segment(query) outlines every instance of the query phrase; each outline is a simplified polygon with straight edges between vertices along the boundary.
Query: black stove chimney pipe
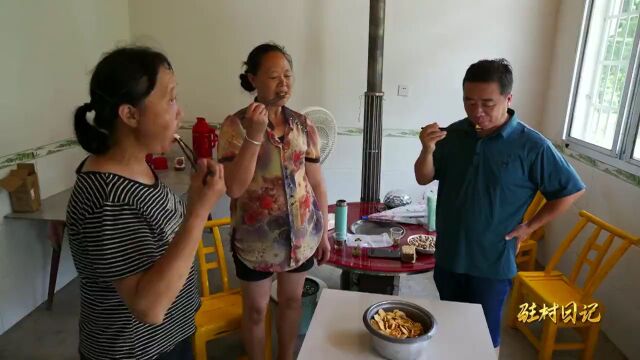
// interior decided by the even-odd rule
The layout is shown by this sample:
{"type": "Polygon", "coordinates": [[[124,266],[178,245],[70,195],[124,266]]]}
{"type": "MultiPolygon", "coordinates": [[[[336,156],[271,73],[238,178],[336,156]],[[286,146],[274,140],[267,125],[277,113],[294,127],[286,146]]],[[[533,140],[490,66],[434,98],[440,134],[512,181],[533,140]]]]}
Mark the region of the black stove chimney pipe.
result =
{"type": "Polygon", "coordinates": [[[382,143],[382,103],[384,94],[382,90],[384,35],[385,0],[370,0],[368,57],[367,90],[364,95],[364,121],[361,189],[361,202],[380,202],[381,151],[382,143]]]}

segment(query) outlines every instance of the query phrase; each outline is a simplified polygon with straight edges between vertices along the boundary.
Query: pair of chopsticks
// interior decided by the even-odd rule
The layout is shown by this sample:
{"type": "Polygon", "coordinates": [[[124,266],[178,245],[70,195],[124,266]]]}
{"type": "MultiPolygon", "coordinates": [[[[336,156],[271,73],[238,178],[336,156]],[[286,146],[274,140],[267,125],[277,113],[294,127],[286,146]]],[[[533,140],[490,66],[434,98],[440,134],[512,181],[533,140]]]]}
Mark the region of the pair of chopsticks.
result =
{"type": "MultiPolygon", "coordinates": [[[[183,141],[179,134],[174,134],[174,138],[178,144],[185,156],[191,164],[193,171],[197,171],[197,166],[196,157],[194,151],[183,141]]],[[[211,170],[207,170],[207,172],[203,181],[203,185],[206,185],[207,179],[209,176],[213,176],[215,174],[211,170]]]]}
{"type": "MultiPolygon", "coordinates": [[[[276,94],[276,95],[274,98],[261,102],[264,106],[271,106],[276,104],[280,101],[285,98],[286,95],[276,94]]],[[[246,118],[246,113],[245,113],[242,118],[242,120],[243,122],[246,118]]],[[[270,122],[271,122],[270,118],[269,121],[270,122]]]]}
{"type": "MultiPolygon", "coordinates": [[[[453,131],[455,132],[460,131],[464,131],[467,129],[459,128],[441,127],[437,128],[441,131],[446,131],[448,132],[453,131]]],[[[421,127],[421,129],[424,129],[426,127],[421,127]]],[[[478,129],[477,125],[476,128],[477,129],[478,129]]]]}
{"type": "MultiPolygon", "coordinates": [[[[462,129],[450,129],[447,127],[439,127],[438,129],[441,131],[461,130],[462,129]]],[[[421,130],[426,128],[426,125],[425,127],[421,127],[421,130]]]]}
{"type": "MultiPolygon", "coordinates": [[[[441,131],[449,131],[449,128],[443,128],[439,127],[438,129],[441,131]]],[[[420,129],[420,130],[424,130],[425,127],[426,129],[426,126],[422,126],[420,129]]],[[[458,129],[453,129],[456,130],[458,129]]]]}
{"type": "Polygon", "coordinates": [[[273,98],[262,103],[265,104],[263,105],[269,106],[273,105],[277,103],[283,99],[287,95],[275,94],[277,95],[273,98]]]}

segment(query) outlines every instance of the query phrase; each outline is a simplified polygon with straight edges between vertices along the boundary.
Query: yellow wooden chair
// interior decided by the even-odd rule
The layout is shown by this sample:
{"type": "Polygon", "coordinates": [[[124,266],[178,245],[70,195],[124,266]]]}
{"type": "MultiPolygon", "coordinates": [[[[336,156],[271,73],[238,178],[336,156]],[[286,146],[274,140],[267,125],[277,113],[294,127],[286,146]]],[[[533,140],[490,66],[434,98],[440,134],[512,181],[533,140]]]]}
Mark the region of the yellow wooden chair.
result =
{"type": "Polygon", "coordinates": [[[508,319],[509,325],[522,331],[526,337],[539,351],[539,360],[551,359],[554,350],[583,350],[582,359],[592,359],[597,341],[600,327],[599,322],[604,312],[603,306],[591,296],[617,262],[632,245],[640,246],[640,238],[630,234],[609,224],[585,211],[580,211],[577,223],[558,248],[544,271],[528,272],[520,272],[516,275],[510,301],[508,319]],[[555,268],[566,251],[588,224],[595,227],[587,239],[568,278],[555,268]],[[528,326],[535,317],[542,314],[524,306],[524,304],[536,303],[539,312],[543,306],[551,307],[556,303],[559,307],[554,319],[547,317],[538,319],[543,325],[541,338],[537,338],[528,326]],[[559,328],[573,328],[581,335],[583,342],[556,343],[556,335],[559,328]],[[563,307],[575,301],[576,306],[568,308],[579,310],[575,322],[562,313],[563,307]],[[584,311],[585,307],[595,303],[599,304],[597,311],[590,316],[584,317],[589,314],[584,311]],[[615,238],[622,239],[621,244],[607,256],[615,238]],[[578,279],[585,266],[589,267],[585,278],[580,285],[578,279]],[[603,242],[597,242],[601,234],[607,235],[603,242]],[[591,252],[595,252],[594,257],[589,256],[591,252]]]}
{"type": "MultiPolygon", "coordinates": [[[[242,316],[242,298],[240,289],[230,289],[229,285],[228,272],[219,227],[231,224],[229,218],[209,220],[205,225],[205,230],[210,230],[213,235],[213,246],[205,246],[202,239],[199,244],[197,254],[199,265],[202,297],[201,298],[201,307],[195,316],[196,330],[194,337],[194,352],[196,360],[207,360],[206,345],[207,341],[223,336],[240,329],[242,316]],[[209,285],[209,271],[213,269],[219,269],[222,285],[222,291],[213,294],[209,285]],[[208,259],[207,254],[215,254],[215,260],[208,259]]],[[[265,359],[271,359],[271,315],[268,309],[266,318],[265,359]]]]}
{"type": "MultiPolygon", "coordinates": [[[[538,242],[544,235],[544,226],[535,231],[526,239],[521,242],[520,247],[516,256],[516,263],[520,271],[532,271],[535,269],[535,265],[537,254],[538,242]]],[[[539,210],[545,204],[546,200],[542,194],[538,192],[524,214],[523,221],[529,221],[539,210]]]]}

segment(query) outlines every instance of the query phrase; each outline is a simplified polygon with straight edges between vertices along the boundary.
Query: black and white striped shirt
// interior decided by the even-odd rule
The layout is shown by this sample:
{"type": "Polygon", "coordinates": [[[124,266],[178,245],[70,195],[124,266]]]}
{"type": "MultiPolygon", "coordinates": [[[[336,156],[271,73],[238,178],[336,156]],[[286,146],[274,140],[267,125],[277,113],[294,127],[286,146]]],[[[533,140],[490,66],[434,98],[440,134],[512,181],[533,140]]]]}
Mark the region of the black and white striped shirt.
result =
{"type": "Polygon", "coordinates": [[[183,202],[165,185],[156,180],[155,185],[147,185],[115,174],[96,172],[79,172],[84,163],[78,168],[77,178],[67,210],[68,233],[73,259],[80,278],[81,300],[80,333],[80,352],[89,359],[154,359],[161,353],[166,352],[195,331],[194,316],[199,306],[195,267],[191,271],[183,288],[169,309],[162,324],[150,325],[137,321],[115,289],[113,282],[146,270],[163,255],[183,220],[185,210],[183,202]]]}

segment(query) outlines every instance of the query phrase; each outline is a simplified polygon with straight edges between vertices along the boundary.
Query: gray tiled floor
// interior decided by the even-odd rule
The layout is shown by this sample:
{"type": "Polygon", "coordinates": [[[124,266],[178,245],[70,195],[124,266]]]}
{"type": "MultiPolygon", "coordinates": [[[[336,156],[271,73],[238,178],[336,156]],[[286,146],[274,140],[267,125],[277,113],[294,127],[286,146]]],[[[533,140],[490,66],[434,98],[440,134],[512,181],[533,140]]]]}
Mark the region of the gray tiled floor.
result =
{"type": "MultiPolygon", "coordinates": [[[[53,311],[48,311],[41,306],[0,337],[0,360],[48,360],[77,359],[78,318],[79,314],[79,294],[78,281],[74,280],[56,294],[55,302],[53,311]]],[[[537,352],[518,331],[503,326],[502,345],[499,359],[532,360],[537,358],[537,352]]],[[[437,291],[431,274],[404,276],[400,282],[400,294],[415,297],[428,297],[437,298],[437,291]]],[[[238,335],[233,335],[208,343],[209,359],[235,359],[242,354],[242,347],[238,335]]],[[[600,335],[595,359],[610,360],[626,359],[615,346],[604,334],[600,335]]],[[[310,274],[325,281],[330,288],[339,288],[339,270],[326,266],[313,268],[310,274]]],[[[574,352],[556,352],[554,359],[578,359],[581,354],[574,352]]],[[[237,283],[231,271],[231,285],[237,283]]],[[[560,333],[561,339],[571,335],[560,333]]]]}

